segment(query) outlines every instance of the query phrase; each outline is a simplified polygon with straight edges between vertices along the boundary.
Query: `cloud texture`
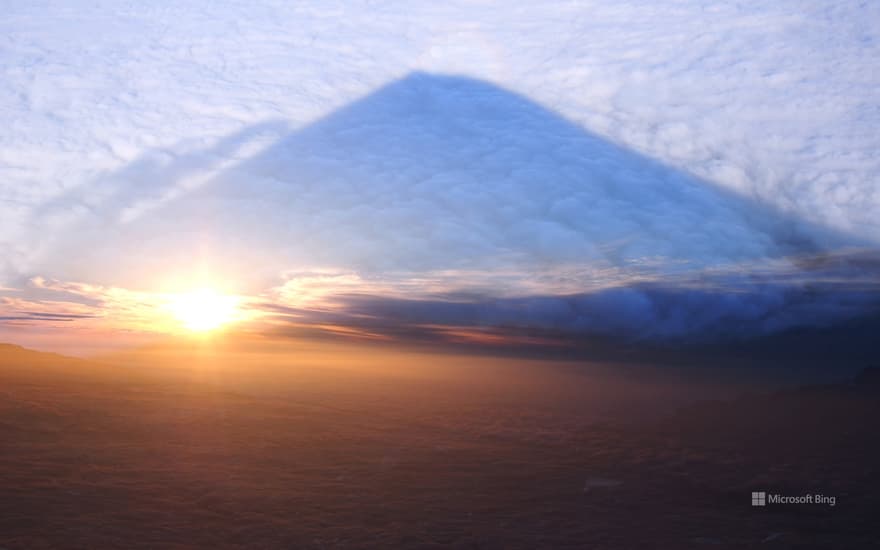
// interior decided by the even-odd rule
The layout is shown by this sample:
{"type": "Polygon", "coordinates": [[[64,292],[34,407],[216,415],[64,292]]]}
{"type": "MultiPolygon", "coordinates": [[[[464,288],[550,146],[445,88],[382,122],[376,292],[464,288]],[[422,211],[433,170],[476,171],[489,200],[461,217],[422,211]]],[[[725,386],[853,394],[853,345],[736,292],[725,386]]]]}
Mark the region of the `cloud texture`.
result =
{"type": "Polygon", "coordinates": [[[401,5],[382,14],[348,5],[341,19],[332,7],[279,11],[269,6],[220,6],[205,14],[173,6],[129,13],[108,10],[93,22],[117,30],[92,43],[72,28],[64,36],[89,54],[75,58],[43,33],[59,20],[20,9],[5,64],[4,112],[11,114],[2,158],[3,258],[1,283],[21,290],[34,275],[113,288],[146,289],[202,269],[234,282],[238,291],[275,306],[348,319],[393,319],[417,325],[510,326],[659,338],[721,333],[754,334],[800,325],[823,325],[872,310],[874,288],[863,285],[880,239],[876,123],[871,72],[876,30],[865,23],[878,15],[875,8],[800,3],[797,15],[780,7],[731,8],[688,3],[662,13],[638,2],[586,9],[550,2],[534,9],[500,10],[487,5],[401,5]],[[834,268],[815,268],[817,258],[833,258],[834,268]]]}

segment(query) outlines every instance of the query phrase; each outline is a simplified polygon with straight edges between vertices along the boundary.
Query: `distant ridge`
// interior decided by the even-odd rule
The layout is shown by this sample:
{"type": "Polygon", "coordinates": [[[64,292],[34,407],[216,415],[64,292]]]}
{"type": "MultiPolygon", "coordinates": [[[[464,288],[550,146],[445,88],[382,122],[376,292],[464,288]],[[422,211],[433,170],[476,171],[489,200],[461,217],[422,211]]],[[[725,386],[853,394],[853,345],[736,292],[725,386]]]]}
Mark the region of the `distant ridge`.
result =
{"type": "Polygon", "coordinates": [[[80,361],[79,359],[52,352],[35,350],[15,344],[7,343],[0,343],[0,364],[23,358],[32,358],[51,359],[69,361],[80,361]]]}
{"type": "Polygon", "coordinates": [[[6,372],[43,370],[48,373],[58,374],[64,372],[86,373],[102,366],[102,365],[82,359],[51,352],[29,349],[16,344],[0,343],[0,369],[6,372]]]}

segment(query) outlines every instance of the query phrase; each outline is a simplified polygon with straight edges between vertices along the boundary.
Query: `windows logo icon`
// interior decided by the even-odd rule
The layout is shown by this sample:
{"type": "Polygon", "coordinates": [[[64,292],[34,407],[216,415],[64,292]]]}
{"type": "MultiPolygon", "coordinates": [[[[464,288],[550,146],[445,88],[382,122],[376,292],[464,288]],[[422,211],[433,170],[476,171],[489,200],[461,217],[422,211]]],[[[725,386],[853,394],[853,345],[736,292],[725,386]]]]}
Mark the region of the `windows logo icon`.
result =
{"type": "Polygon", "coordinates": [[[752,492],[751,502],[752,506],[766,506],[766,492],[752,492]]]}

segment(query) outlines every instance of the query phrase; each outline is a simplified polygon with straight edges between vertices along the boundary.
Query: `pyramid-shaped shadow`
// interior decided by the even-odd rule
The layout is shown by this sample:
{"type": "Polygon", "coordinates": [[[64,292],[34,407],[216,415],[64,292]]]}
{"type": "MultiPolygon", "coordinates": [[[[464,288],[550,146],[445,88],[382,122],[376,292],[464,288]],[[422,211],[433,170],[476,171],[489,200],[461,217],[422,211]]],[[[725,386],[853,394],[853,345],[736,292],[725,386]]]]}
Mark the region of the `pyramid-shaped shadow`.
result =
{"type": "Polygon", "coordinates": [[[179,214],[218,234],[231,222],[231,238],[281,247],[293,266],[342,264],[364,270],[411,270],[492,267],[500,259],[520,265],[607,261],[612,265],[658,257],[703,266],[816,251],[816,239],[831,239],[829,232],[805,224],[766,205],[736,195],[590,133],[528,99],[488,83],[465,78],[416,73],[392,83],[298,131],[293,132],[263,152],[235,167],[181,201],[179,214]]]}
{"type": "MultiPolygon", "coordinates": [[[[232,165],[217,168],[218,158],[239,154],[253,137],[280,132],[281,124],[266,124],[249,128],[209,148],[154,169],[138,162],[135,177],[116,176],[112,198],[91,206],[102,246],[94,249],[92,263],[110,258],[123,270],[152,273],[192,261],[194,251],[210,257],[212,264],[228,273],[266,274],[326,267],[380,277],[384,273],[417,275],[437,271],[505,271],[522,280],[557,266],[588,265],[612,271],[647,265],[659,276],[682,267],[691,270],[817,253],[826,246],[853,243],[850,239],[721,188],[589,132],[527,98],[488,83],[467,78],[416,73],[392,83],[303,128],[281,134],[270,145],[232,165]],[[201,172],[212,174],[196,186],[182,176],[201,172]],[[153,191],[144,195],[144,174],[148,174],[153,191]]],[[[730,307],[730,296],[683,295],[665,288],[646,297],[644,290],[615,290],[561,303],[554,296],[507,300],[502,289],[489,290],[468,305],[449,308],[440,303],[364,300],[362,296],[349,303],[361,319],[384,310],[406,322],[430,324],[435,313],[443,323],[468,325],[501,324],[592,330],[601,321],[614,330],[640,331],[661,321],[671,325],[658,333],[687,334],[692,310],[713,321],[743,308],[749,321],[767,316],[767,307],[780,308],[779,288],[742,306],[730,307]],[[662,296],[665,314],[651,296],[662,296]]]]}

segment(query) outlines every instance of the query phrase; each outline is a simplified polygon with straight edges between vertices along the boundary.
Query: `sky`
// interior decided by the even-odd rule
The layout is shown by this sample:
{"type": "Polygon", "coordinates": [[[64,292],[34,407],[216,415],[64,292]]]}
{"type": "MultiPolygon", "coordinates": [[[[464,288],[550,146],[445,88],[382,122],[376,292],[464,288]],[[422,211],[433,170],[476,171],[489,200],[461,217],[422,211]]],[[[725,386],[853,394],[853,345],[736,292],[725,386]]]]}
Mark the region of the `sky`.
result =
{"type": "Polygon", "coordinates": [[[796,328],[832,326],[878,312],[880,283],[880,110],[878,106],[880,7],[874,3],[808,1],[767,3],[538,1],[514,5],[486,0],[461,2],[187,2],[33,2],[4,5],[0,62],[0,339],[54,349],[130,344],[186,328],[180,304],[225,315],[239,329],[282,334],[328,333],[368,339],[547,343],[604,335],[629,341],[671,342],[758,337],[796,328]]]}

